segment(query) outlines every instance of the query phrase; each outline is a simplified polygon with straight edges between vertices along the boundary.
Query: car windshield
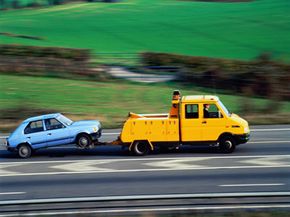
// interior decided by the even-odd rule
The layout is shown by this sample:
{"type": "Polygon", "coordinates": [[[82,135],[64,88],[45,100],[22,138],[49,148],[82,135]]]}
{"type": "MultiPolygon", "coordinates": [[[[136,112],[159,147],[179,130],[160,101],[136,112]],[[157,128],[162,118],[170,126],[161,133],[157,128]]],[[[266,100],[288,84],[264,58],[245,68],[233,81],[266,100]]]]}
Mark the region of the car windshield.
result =
{"type": "Polygon", "coordinates": [[[62,115],[59,115],[57,118],[58,120],[67,126],[71,125],[73,122],[73,121],[66,117],[62,115]]]}
{"type": "Polygon", "coordinates": [[[221,101],[218,101],[218,103],[224,112],[229,116],[231,116],[231,113],[230,112],[221,101]]]}

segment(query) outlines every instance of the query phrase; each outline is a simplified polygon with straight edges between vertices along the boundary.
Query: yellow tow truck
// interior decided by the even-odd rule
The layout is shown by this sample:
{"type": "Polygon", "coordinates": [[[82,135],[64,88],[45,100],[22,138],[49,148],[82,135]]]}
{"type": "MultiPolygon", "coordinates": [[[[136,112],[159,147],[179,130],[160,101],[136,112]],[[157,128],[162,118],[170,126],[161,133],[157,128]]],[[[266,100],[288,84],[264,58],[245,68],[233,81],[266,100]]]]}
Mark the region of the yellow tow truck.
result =
{"type": "Polygon", "coordinates": [[[129,147],[129,150],[136,155],[145,155],[156,148],[167,149],[179,148],[182,145],[199,145],[216,146],[224,153],[230,153],[234,151],[236,146],[240,144],[245,143],[249,140],[250,132],[248,122],[237,115],[230,113],[217,96],[198,95],[188,96],[182,96],[178,90],[174,90],[172,100],[172,106],[168,114],[141,114],[129,113],[129,116],[124,125],[118,140],[113,143],[129,147]]]}

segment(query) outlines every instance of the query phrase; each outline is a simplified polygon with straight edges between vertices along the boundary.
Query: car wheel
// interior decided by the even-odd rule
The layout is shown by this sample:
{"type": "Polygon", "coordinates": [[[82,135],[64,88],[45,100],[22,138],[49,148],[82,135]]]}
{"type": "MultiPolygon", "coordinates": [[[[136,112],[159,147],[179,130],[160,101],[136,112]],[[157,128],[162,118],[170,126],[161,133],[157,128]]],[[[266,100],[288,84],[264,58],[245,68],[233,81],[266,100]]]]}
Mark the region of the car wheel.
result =
{"type": "Polygon", "coordinates": [[[23,158],[27,158],[31,157],[32,151],[31,147],[30,146],[26,144],[21,144],[23,145],[20,145],[18,149],[18,153],[19,157],[23,158]]]}
{"type": "Polygon", "coordinates": [[[82,148],[86,148],[91,146],[90,145],[92,144],[92,141],[89,135],[85,134],[81,134],[81,135],[77,137],[77,145],[82,148]]]}
{"type": "Polygon", "coordinates": [[[144,141],[138,141],[134,143],[133,149],[133,153],[138,156],[142,156],[146,155],[150,152],[150,148],[148,142],[144,141]]]}
{"type": "Polygon", "coordinates": [[[234,152],[235,148],[236,148],[236,144],[234,139],[232,137],[229,136],[221,138],[219,143],[219,147],[221,151],[221,152],[226,153],[230,153],[234,152]]]}

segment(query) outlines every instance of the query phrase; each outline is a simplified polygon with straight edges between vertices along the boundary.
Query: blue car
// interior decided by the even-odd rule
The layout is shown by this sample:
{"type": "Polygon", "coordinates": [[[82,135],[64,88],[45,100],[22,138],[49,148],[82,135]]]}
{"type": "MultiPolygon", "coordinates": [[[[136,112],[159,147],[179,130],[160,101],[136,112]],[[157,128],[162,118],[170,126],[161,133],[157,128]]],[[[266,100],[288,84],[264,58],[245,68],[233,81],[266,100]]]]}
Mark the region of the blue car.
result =
{"type": "Polygon", "coordinates": [[[15,152],[18,152],[18,155],[23,158],[29,158],[34,150],[67,144],[75,144],[82,148],[92,148],[97,141],[101,134],[101,125],[99,121],[92,120],[84,121],[78,121],[74,122],[60,113],[56,113],[54,114],[50,114],[34,117],[27,119],[21,123],[17,129],[11,134],[7,140],[7,150],[15,152]]]}

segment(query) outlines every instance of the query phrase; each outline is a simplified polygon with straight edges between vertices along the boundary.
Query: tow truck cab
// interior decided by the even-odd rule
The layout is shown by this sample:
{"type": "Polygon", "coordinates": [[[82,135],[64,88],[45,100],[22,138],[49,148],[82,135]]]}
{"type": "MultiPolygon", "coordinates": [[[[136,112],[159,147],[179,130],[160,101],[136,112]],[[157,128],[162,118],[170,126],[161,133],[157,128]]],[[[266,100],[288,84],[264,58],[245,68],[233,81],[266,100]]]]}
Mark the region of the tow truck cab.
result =
{"type": "Polygon", "coordinates": [[[120,137],[121,142],[125,145],[129,146],[129,150],[133,152],[137,155],[143,155],[148,154],[150,150],[154,150],[156,147],[161,148],[176,148],[183,144],[198,145],[206,145],[217,146],[223,153],[232,153],[235,149],[236,145],[246,143],[249,139],[250,132],[248,122],[237,115],[230,113],[217,96],[206,96],[202,95],[186,96],[181,97],[180,91],[173,91],[172,106],[168,114],[139,114],[129,113],[129,117],[124,124],[120,137]]]}

